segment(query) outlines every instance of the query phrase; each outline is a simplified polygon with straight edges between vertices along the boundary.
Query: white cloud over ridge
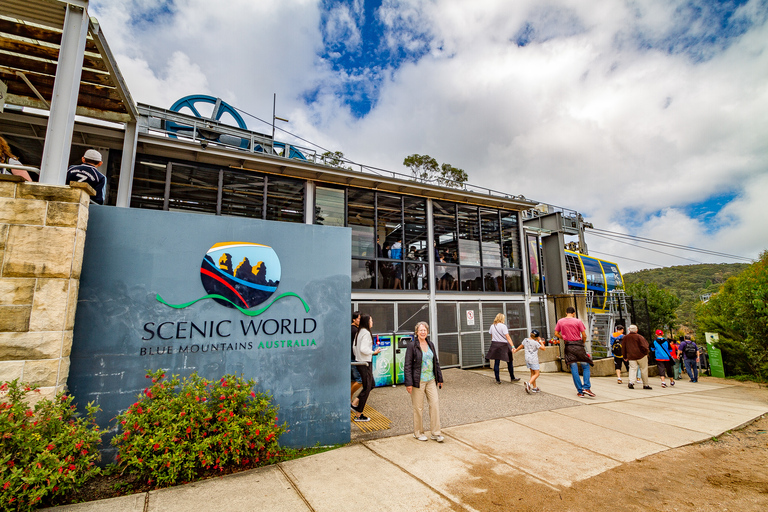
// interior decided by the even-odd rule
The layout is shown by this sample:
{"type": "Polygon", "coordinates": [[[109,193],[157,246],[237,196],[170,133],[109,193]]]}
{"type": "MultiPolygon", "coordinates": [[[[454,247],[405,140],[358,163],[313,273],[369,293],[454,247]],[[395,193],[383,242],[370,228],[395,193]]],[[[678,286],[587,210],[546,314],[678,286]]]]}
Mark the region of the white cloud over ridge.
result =
{"type": "MultiPolygon", "coordinates": [[[[373,61],[369,70],[337,71],[322,55],[331,40],[339,51],[331,60],[360,49],[364,22],[363,2],[326,2],[330,8],[309,0],[220,1],[179,0],[163,11],[150,1],[93,0],[91,12],[99,18],[135,99],[165,107],[188,93],[210,93],[267,120],[271,115],[272,92],[278,94],[278,115],[290,118],[289,130],[362,163],[404,172],[403,156],[424,152],[468,171],[471,183],[579,210],[597,227],[755,258],[768,244],[768,225],[764,222],[768,181],[768,28],[765,3],[753,0],[735,9],[728,30],[719,30],[708,14],[723,7],[717,2],[700,2],[704,15],[685,17],[690,2],[648,1],[630,3],[618,0],[587,4],[573,0],[534,1],[384,0],[375,15],[382,46],[423,55],[394,67],[373,61]],[[686,207],[728,192],[734,197],[716,217],[692,216],[686,207]],[[350,105],[353,97],[373,97],[373,108],[360,118],[350,105]]],[[[589,250],[666,265],[691,262],[588,235],[589,250]]],[[[625,271],[650,266],[608,257],[619,262],[625,271]]],[[[709,256],[683,254],[699,261],[727,261],[709,256]]],[[[257,121],[246,119],[252,129],[265,130],[257,121]]]]}

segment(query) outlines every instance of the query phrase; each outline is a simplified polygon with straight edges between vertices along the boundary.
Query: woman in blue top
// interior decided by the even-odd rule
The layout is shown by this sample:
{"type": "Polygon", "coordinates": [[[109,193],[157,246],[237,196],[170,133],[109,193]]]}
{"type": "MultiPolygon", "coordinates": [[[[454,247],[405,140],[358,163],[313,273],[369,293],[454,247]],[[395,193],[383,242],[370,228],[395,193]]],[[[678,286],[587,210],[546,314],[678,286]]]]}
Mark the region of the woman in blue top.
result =
{"type": "Polygon", "coordinates": [[[444,438],[441,434],[439,416],[438,388],[442,388],[443,378],[435,348],[428,338],[429,328],[427,322],[419,322],[415,328],[416,339],[409,343],[407,348],[404,365],[404,382],[412,400],[414,424],[414,437],[422,442],[428,440],[423,430],[423,402],[425,394],[429,403],[431,438],[439,442],[443,442],[444,438]]]}

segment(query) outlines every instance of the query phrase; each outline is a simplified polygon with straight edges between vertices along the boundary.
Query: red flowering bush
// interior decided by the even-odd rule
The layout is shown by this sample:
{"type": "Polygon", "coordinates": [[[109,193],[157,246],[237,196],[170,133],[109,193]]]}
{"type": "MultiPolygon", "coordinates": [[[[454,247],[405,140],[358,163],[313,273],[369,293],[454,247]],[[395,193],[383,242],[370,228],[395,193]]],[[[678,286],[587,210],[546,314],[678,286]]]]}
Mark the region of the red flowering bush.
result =
{"type": "Polygon", "coordinates": [[[65,494],[77,488],[100,471],[95,464],[100,458],[98,447],[102,435],[93,418],[98,408],[89,403],[87,407],[87,417],[79,417],[72,402],[74,398],[61,393],[53,400],[41,399],[32,408],[28,402],[30,393],[39,392],[38,389],[19,383],[18,379],[0,384],[0,510],[33,510],[41,503],[65,494]]]}
{"type": "Polygon", "coordinates": [[[210,381],[195,374],[181,381],[176,374],[167,380],[161,369],[146,376],[153,381],[138,397],[138,401],[117,417],[118,431],[111,443],[118,448],[117,467],[121,472],[134,474],[147,480],[151,485],[164,486],[193,480],[206,470],[223,470],[235,466],[254,466],[268,464],[281,453],[277,440],[287,429],[286,424],[278,425],[277,409],[269,395],[254,392],[255,381],[228,374],[217,381],[210,381]]]}

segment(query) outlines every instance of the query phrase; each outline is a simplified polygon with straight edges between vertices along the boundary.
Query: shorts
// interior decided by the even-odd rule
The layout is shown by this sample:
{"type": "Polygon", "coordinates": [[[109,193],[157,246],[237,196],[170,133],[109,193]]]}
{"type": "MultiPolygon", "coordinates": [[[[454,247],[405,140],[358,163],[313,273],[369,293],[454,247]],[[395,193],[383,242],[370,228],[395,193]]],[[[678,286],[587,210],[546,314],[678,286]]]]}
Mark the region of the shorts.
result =
{"type": "Polygon", "coordinates": [[[668,376],[672,379],[674,375],[671,361],[667,360],[657,360],[657,364],[658,372],[660,377],[664,377],[668,376]]]}
{"type": "Polygon", "coordinates": [[[357,382],[362,384],[362,378],[360,374],[357,366],[353,365],[351,367],[351,382],[357,382]]]}
{"type": "Polygon", "coordinates": [[[540,365],[538,361],[530,361],[526,360],[526,367],[530,370],[540,370],[540,365]]]}
{"type": "Polygon", "coordinates": [[[621,370],[622,364],[626,367],[627,371],[629,370],[629,366],[628,361],[624,360],[623,358],[615,357],[614,358],[614,365],[616,370],[621,370]]]}

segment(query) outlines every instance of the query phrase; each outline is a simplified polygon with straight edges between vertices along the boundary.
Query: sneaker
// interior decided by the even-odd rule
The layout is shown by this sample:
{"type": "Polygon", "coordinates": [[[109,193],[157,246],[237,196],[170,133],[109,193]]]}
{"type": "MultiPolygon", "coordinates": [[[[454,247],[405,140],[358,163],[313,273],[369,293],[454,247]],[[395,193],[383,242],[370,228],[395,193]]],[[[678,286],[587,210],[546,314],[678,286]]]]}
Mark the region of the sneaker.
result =
{"type": "Polygon", "coordinates": [[[501,382],[500,380],[496,380],[495,382],[498,386],[499,384],[500,386],[501,382]]]}
{"type": "Polygon", "coordinates": [[[516,382],[522,380],[519,378],[512,378],[511,380],[512,382],[516,382]]]}
{"type": "Polygon", "coordinates": [[[441,443],[444,441],[444,437],[442,435],[438,435],[436,436],[432,435],[431,438],[433,440],[438,441],[436,442],[441,443]]]}
{"type": "Polygon", "coordinates": [[[531,387],[529,383],[530,382],[524,382],[524,386],[526,393],[530,394],[531,392],[531,387]]]}
{"type": "Polygon", "coordinates": [[[370,418],[362,414],[361,415],[354,418],[354,421],[357,422],[369,422],[370,420],[370,418]]]}
{"type": "Polygon", "coordinates": [[[419,436],[418,436],[415,434],[414,433],[414,438],[420,441],[428,441],[428,438],[423,434],[419,436]]]}
{"type": "Polygon", "coordinates": [[[539,393],[540,391],[540,390],[537,386],[536,388],[532,388],[532,390],[531,391],[535,393],[539,393]]]}
{"type": "Polygon", "coordinates": [[[620,377],[618,380],[617,378],[617,383],[620,384],[622,384],[622,380],[620,377]]]}
{"type": "Polygon", "coordinates": [[[670,386],[674,386],[675,385],[675,381],[672,381],[670,384],[670,386]]]}
{"type": "Polygon", "coordinates": [[[667,387],[666,383],[662,382],[661,385],[662,388],[666,388],[667,387]]]}
{"type": "Polygon", "coordinates": [[[628,382],[628,388],[630,389],[634,389],[634,384],[630,382],[629,384],[628,382]]]}
{"type": "Polygon", "coordinates": [[[578,395],[577,396],[581,398],[585,397],[584,393],[580,392],[576,394],[578,395]]]}
{"type": "Polygon", "coordinates": [[[595,397],[596,395],[589,389],[585,389],[584,388],[583,393],[590,397],[595,397]]]}
{"type": "Polygon", "coordinates": [[[651,390],[653,388],[650,386],[645,385],[644,384],[643,389],[651,390]]]}

